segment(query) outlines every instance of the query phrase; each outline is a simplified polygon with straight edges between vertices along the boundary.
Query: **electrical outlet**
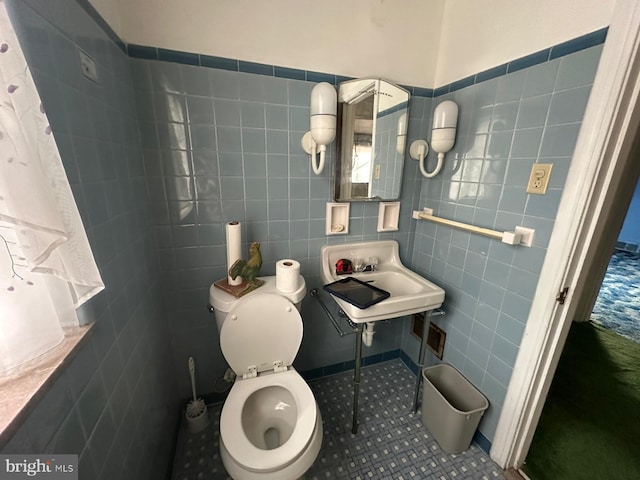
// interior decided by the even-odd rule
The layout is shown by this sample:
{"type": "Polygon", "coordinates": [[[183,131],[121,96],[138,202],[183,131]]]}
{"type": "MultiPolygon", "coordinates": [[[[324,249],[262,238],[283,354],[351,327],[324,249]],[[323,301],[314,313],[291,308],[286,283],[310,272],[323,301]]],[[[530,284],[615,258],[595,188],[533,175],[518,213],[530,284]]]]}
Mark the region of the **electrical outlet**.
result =
{"type": "Polygon", "coordinates": [[[531,172],[527,188],[527,193],[534,194],[539,194],[543,195],[546,194],[551,171],[553,164],[544,164],[536,163],[532,165],[531,172]]]}
{"type": "Polygon", "coordinates": [[[98,78],[97,67],[94,59],[87,54],[83,51],[79,50],[80,63],[82,74],[87,78],[93,82],[98,83],[98,78]]]}

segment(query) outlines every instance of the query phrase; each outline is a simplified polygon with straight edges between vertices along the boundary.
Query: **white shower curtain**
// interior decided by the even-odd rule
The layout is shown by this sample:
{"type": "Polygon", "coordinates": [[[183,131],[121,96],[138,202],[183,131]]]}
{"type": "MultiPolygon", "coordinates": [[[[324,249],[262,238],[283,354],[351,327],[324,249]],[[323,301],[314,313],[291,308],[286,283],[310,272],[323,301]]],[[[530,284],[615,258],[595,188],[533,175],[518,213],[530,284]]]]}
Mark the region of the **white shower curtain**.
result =
{"type": "Polygon", "coordinates": [[[20,366],[55,347],[64,337],[62,327],[78,324],[75,309],[104,288],[77,209],[53,135],[4,2],[0,0],[0,375],[14,372],[20,366]]]}

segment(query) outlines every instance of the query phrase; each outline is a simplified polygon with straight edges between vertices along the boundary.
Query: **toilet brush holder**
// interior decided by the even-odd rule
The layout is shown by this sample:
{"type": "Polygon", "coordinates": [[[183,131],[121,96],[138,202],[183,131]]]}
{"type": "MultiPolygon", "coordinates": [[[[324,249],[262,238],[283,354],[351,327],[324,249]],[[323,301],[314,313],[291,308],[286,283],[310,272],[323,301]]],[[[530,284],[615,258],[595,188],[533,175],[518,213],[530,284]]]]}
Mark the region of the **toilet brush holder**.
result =
{"type": "Polygon", "coordinates": [[[192,390],[193,399],[188,402],[185,413],[185,417],[187,422],[187,428],[190,433],[197,433],[203,430],[208,426],[209,420],[206,404],[202,398],[197,398],[195,388],[195,363],[193,358],[189,356],[188,365],[192,390]]]}
{"type": "Polygon", "coordinates": [[[187,406],[185,414],[187,425],[187,430],[191,433],[198,433],[204,430],[208,426],[209,422],[208,413],[206,405],[202,399],[197,399],[197,401],[190,401],[187,406]]]}

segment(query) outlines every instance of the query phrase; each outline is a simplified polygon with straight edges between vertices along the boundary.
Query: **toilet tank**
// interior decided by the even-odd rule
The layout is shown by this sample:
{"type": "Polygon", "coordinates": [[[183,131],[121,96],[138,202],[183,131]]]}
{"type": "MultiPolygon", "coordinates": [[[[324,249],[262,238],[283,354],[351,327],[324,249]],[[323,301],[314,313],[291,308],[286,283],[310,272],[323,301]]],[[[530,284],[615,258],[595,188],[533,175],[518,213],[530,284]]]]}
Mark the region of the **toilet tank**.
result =
{"type": "Polygon", "coordinates": [[[283,296],[293,303],[300,312],[302,301],[306,294],[306,285],[304,277],[300,276],[300,287],[295,291],[291,293],[284,293],[276,288],[276,276],[267,276],[265,277],[256,277],[266,282],[265,284],[253,291],[239,298],[237,298],[212,284],[209,291],[209,304],[213,307],[215,315],[218,332],[219,334],[228,312],[239,302],[257,293],[274,293],[283,296]]]}

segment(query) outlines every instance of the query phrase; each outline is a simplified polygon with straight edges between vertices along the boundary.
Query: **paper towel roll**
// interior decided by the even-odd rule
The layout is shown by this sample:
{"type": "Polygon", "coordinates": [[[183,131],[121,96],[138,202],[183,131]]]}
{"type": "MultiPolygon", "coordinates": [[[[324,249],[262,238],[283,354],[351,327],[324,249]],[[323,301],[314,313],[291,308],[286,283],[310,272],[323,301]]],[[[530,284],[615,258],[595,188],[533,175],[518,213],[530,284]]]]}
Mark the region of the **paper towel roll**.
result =
{"type": "MultiPolygon", "coordinates": [[[[227,272],[238,259],[242,258],[241,251],[241,226],[240,222],[234,221],[226,224],[227,264],[227,272]]],[[[228,284],[235,286],[240,285],[243,280],[239,275],[234,281],[228,274],[228,284]]]]}
{"type": "Polygon", "coordinates": [[[276,263],[276,289],[285,293],[291,293],[296,291],[300,285],[300,263],[291,259],[283,259],[276,263]]]}

